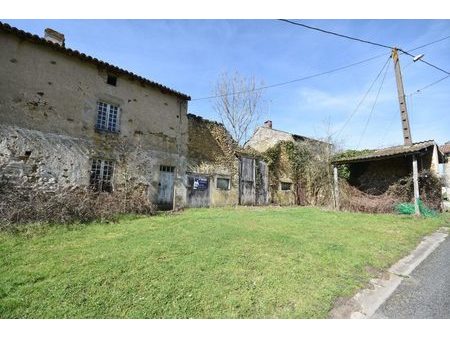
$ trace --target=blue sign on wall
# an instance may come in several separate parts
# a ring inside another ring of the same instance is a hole
[[[194,190],[204,190],[208,189],[208,180],[205,178],[194,178],[193,187]]]

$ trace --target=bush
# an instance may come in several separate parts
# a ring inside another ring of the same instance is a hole
[[[155,208],[149,201],[145,193],[145,189],[137,188],[127,193],[118,190],[112,193],[96,192],[88,188],[73,188],[49,192],[19,188],[3,183],[0,187],[0,230],[17,231],[20,224],[31,223],[46,223],[69,224],[78,222],[83,223],[95,221],[115,221],[120,214],[128,213],[147,214],[154,214]]]

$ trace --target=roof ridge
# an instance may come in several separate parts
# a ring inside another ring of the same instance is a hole
[[[183,98],[187,100],[191,100],[191,97],[161,84],[145,78],[125,69],[119,67],[93,57],[79,51],[58,44],[47,40],[44,38],[26,31],[22,30],[0,21],[0,29],[8,33],[11,33],[23,38],[26,38],[34,42],[42,44],[65,53],[69,55],[77,57],[89,62],[93,62],[94,63],[131,77],[137,80],[158,88],[162,91],[166,91]]]

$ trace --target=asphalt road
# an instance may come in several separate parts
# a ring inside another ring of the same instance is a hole
[[[450,318],[450,237],[449,235],[443,243],[433,252],[411,273],[409,278],[405,278],[394,292],[380,308],[375,313],[371,318],[415,318],[419,319],[428,318]]]

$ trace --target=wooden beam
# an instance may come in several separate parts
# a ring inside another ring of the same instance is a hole
[[[340,208],[339,199],[339,195],[338,176],[338,172],[337,165],[333,165],[334,186],[334,205],[336,210],[339,210]]]
[[[418,217],[420,215],[419,204],[418,206],[419,196],[419,192],[418,175],[418,171],[417,158],[414,154],[413,159],[412,165],[413,169],[413,179],[414,195],[414,199],[415,213]]]

